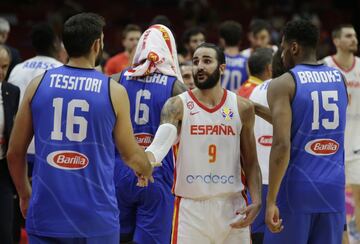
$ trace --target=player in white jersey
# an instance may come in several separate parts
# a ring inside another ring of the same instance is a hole
[[[31,33],[32,45],[36,52],[36,56],[16,65],[11,72],[9,77],[8,82],[14,84],[20,88],[20,104],[26,90],[31,80],[43,73],[47,70],[61,66],[63,64],[57,60],[55,58],[61,49],[61,42],[56,36],[52,28],[47,24],[39,24],[34,26]],[[34,160],[35,148],[33,139],[29,146],[28,151],[28,161],[31,165]]]
[[[355,224],[353,221],[349,224],[350,234],[356,239],[360,240],[360,122],[360,58],[354,55],[358,49],[358,42],[356,33],[354,27],[351,25],[341,25],[333,30],[332,34],[333,42],[336,48],[336,55],[325,57],[324,62],[328,65],[339,69],[345,77],[347,81],[347,87],[349,98],[349,102],[347,110],[347,117],[345,133],[345,152],[346,180],[347,184],[351,186],[353,197],[355,204]]]
[[[173,225],[172,243],[176,244],[239,243],[246,244],[251,242],[250,237],[249,226],[257,215],[261,205],[261,175],[256,154],[256,147],[253,129],[255,114],[254,106],[250,101],[222,88],[220,82],[220,74],[224,73],[225,63],[225,57],[218,47],[212,44],[204,43],[196,49],[193,58],[193,72],[196,88],[173,98],[169,99],[162,110],[161,124],[151,145],[146,150],[151,161],[159,163],[179,137],[179,146],[175,168],[174,185],[173,189],[176,196]],[[253,203],[247,206],[245,192],[246,187],[249,190]]]

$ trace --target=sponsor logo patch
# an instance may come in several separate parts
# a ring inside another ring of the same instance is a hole
[[[138,133],[134,135],[136,136],[135,137],[137,142],[141,147],[146,148],[150,145],[152,141],[154,136],[152,134],[146,133]]]
[[[74,151],[69,151],[64,150],[60,151],[56,151],[49,154],[48,154],[47,158],[47,162],[52,166],[56,168],[67,170],[77,170],[85,168],[89,163],[87,156],[81,153]]]
[[[194,102],[193,101],[189,101],[188,103],[187,101],[187,105],[188,109],[192,110],[194,107]]]
[[[309,153],[310,154],[317,156],[323,156],[335,154],[338,150],[339,148],[339,144],[335,141],[331,139],[327,139],[326,138],[322,139],[318,139],[310,141],[305,145],[305,151]]]
[[[258,143],[264,146],[272,146],[272,136],[270,135],[264,135],[258,138]]]

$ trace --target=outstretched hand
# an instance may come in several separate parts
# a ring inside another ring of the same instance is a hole
[[[253,223],[261,208],[261,204],[259,203],[253,203],[238,211],[237,212],[236,214],[245,215],[245,217],[229,225],[233,228],[243,228],[248,226]]]

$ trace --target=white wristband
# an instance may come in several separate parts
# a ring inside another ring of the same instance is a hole
[[[156,162],[161,162],[167,154],[171,148],[174,143],[176,142],[177,136],[177,128],[173,124],[167,123],[159,126],[159,127],[151,144],[151,145],[144,151],[153,153],[154,156],[156,160]]]

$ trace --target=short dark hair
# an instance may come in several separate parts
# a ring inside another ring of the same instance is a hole
[[[308,20],[302,19],[298,20],[296,20],[288,22],[285,26],[283,32],[284,39],[286,42],[295,41],[300,45],[304,47],[315,49],[316,49],[317,44],[319,39],[319,31],[317,27]]]
[[[32,45],[36,52],[38,54],[47,56],[51,54],[55,49],[55,42],[57,41],[57,37],[53,29],[49,24],[45,23],[39,23],[32,28],[31,35]]]
[[[279,48],[275,53],[273,56],[272,61],[272,78],[275,78],[280,76],[286,72],[286,70],[283,64],[281,54],[282,56],[282,48]]]
[[[339,38],[341,36],[341,32],[343,28],[354,28],[354,26],[350,24],[343,24],[336,26],[332,31],[332,36],[333,40],[335,38]]]
[[[103,27],[105,26],[105,21],[103,17],[97,14],[93,13],[81,13],[71,17],[65,22],[63,32],[63,41],[64,45],[69,57],[79,57],[88,54],[95,40],[100,38],[103,31]]]
[[[142,32],[141,28],[137,25],[133,24],[129,24],[127,25],[126,25],[122,33],[122,38],[125,39],[128,33],[134,31],[140,32],[140,33]]]
[[[205,37],[206,35],[205,36],[205,31],[202,27],[196,26],[195,27],[191,27],[185,30],[182,36],[182,42],[185,44],[189,43],[190,40],[192,36],[196,35],[200,33],[204,35]]]
[[[225,41],[226,46],[237,46],[241,40],[242,36],[242,28],[241,24],[235,21],[230,20],[222,23],[221,24],[219,28],[219,33],[220,37],[224,39]]]
[[[253,75],[260,75],[264,72],[267,65],[271,64],[272,61],[273,51],[271,48],[257,48],[251,55],[248,60],[248,65],[250,74]]]
[[[226,63],[225,59],[225,55],[223,51],[216,45],[212,43],[206,43],[206,42],[201,44],[195,49],[195,53],[198,48],[209,48],[215,50],[217,58],[218,64],[219,65],[224,64]]]
[[[150,26],[157,24],[161,24],[169,28],[170,30],[172,26],[172,25],[168,17],[164,15],[157,15],[157,17],[156,15],[152,21],[151,20]]]
[[[262,19],[253,19],[250,23],[249,27],[250,31],[254,35],[258,34],[259,32],[263,30],[267,30],[270,34],[271,27],[270,24],[266,21]]]

